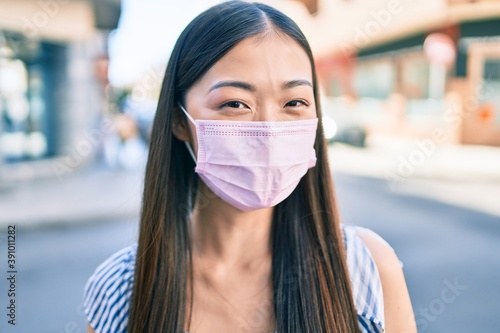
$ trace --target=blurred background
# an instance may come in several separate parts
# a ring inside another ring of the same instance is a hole
[[[288,14],[300,25],[312,45],[322,93],[323,119],[343,223],[363,225],[377,232],[393,246],[403,263],[419,332],[500,332],[500,1],[436,0],[263,0]],[[85,317],[82,307],[83,286],[96,267],[112,253],[135,241],[149,134],[165,66],[177,36],[193,17],[218,1],[113,0],[0,0],[0,275],[3,282],[7,277],[7,226],[16,225],[17,286],[15,327],[7,323],[7,284],[0,283],[0,332],[85,332]]]

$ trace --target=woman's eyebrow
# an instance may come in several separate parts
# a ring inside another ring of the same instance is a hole
[[[306,85],[307,86],[313,87],[312,83],[310,81],[302,79],[298,79],[300,80],[295,80],[287,81],[282,84],[282,89],[287,89],[294,88],[294,87]]]
[[[256,92],[256,87],[249,83],[241,81],[225,80],[226,81],[221,81],[217,83],[210,88],[208,92],[224,87],[233,87],[245,90],[252,92]],[[282,89],[288,89],[293,88],[299,86],[307,86],[314,87],[310,81],[303,79],[299,79],[295,80],[285,81],[282,85]]]
[[[212,90],[218,89],[224,87],[234,87],[249,91],[254,92],[256,91],[256,87],[253,85],[249,83],[240,81],[221,81],[213,85],[209,90],[209,92],[214,91]]]

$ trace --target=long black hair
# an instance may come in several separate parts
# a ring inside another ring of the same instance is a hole
[[[195,18],[183,31],[174,48],[167,66],[152,130],[142,206],[137,258],[128,329],[129,333],[160,332],[177,333],[182,331],[185,324],[190,322],[193,296],[193,283],[189,217],[198,194],[198,178],[194,171],[194,163],[184,144],[173,135],[172,126],[179,112],[177,103],[184,103],[185,94],[217,61],[240,42],[252,36],[264,35],[272,31],[288,37],[305,51],[311,63],[317,117],[321,117],[317,81],[312,53],[305,36],[289,17],[268,5],[238,1],[229,1],[212,7]],[[332,182],[327,157],[323,129],[319,121],[315,144],[317,160],[316,166],[308,171],[292,194],[274,208],[271,232],[272,256],[273,309],[278,333],[358,332],[357,317],[353,302]]]

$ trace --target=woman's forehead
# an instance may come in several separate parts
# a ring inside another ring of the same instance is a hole
[[[312,70],[310,60],[306,53],[298,43],[289,37],[285,37],[276,33],[271,33],[264,37],[260,36],[250,37],[240,42],[225,55],[215,63],[199,82],[202,85],[209,85],[218,80],[228,80],[235,79],[253,83],[258,86],[264,84],[280,85],[285,81],[296,80],[300,79],[312,82]]]

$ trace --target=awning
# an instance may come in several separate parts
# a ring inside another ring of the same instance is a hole
[[[2,0],[0,3],[0,30],[6,30],[22,34],[28,38],[41,39],[47,39],[57,41],[69,41],[85,39],[94,34],[98,29],[109,30],[116,28],[120,14],[120,0],[105,0],[85,1],[63,0],[40,1],[38,0]]]

